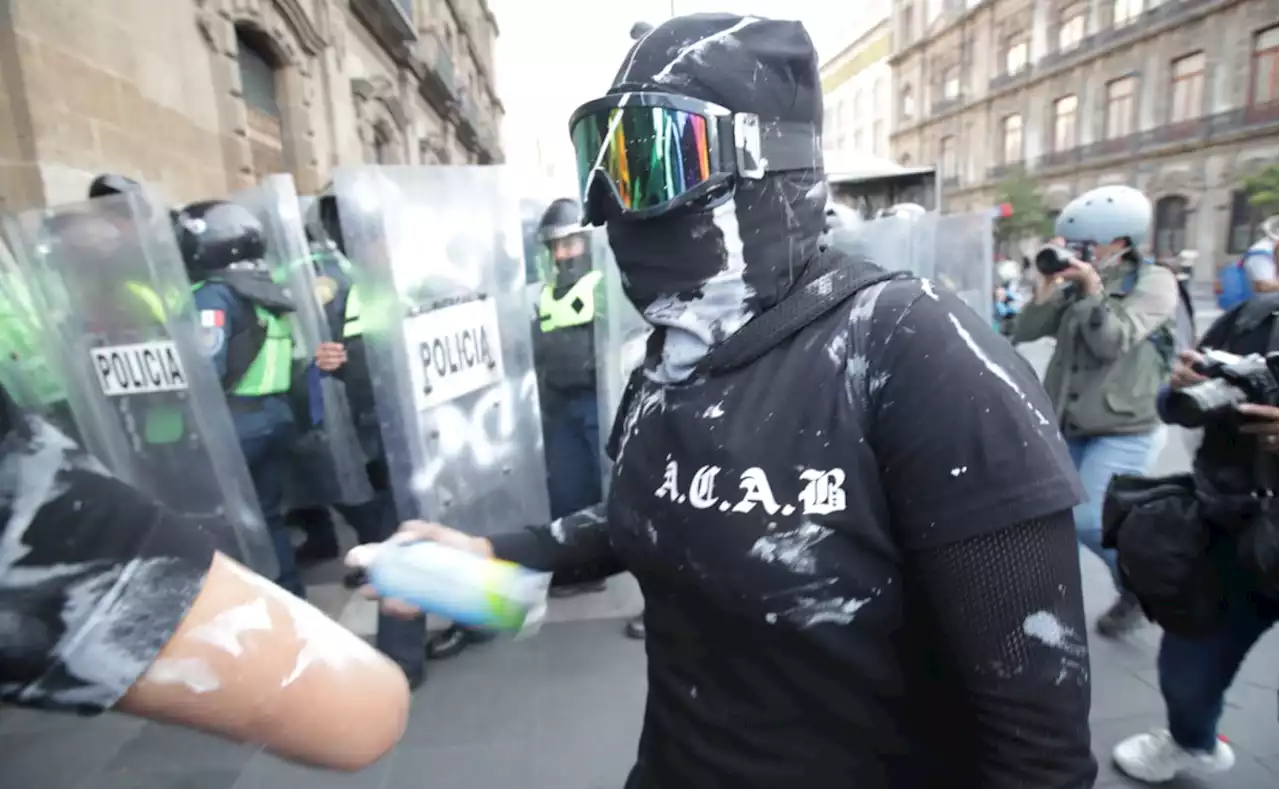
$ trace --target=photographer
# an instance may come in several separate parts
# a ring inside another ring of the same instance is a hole
[[[1055,230],[1062,243],[1044,247],[1034,261],[1042,277],[1032,301],[1024,306],[1013,329],[1012,342],[1022,343],[1053,335],[1057,342],[1044,382],[1089,499],[1075,507],[1076,530],[1081,544],[1103,559],[1120,589],[1114,553],[1101,547],[1101,504],[1110,479],[1116,474],[1145,472],[1161,431],[1155,404],[1156,394],[1167,375],[1173,351],[1172,326],[1178,301],[1177,281],[1168,269],[1144,263],[1136,245],[1148,236],[1152,219],[1151,203],[1141,192],[1126,186],[1102,186],[1076,198],[1059,214]],[[1144,618],[1135,598],[1122,590],[1116,602],[1098,619],[1097,627],[1103,635],[1116,636],[1140,626]]]
[[[1117,543],[1123,574],[1155,621],[1165,628],[1158,659],[1160,686],[1167,706],[1168,728],[1130,737],[1115,747],[1112,758],[1125,773],[1144,781],[1165,781],[1184,771],[1222,772],[1235,763],[1231,747],[1216,736],[1224,695],[1253,644],[1277,621],[1276,530],[1277,430],[1280,413],[1276,407],[1276,293],[1257,295],[1223,315],[1209,328],[1198,350],[1183,351],[1159,400],[1161,417],[1168,423],[1204,428],[1204,440],[1195,457],[1193,474],[1154,480],[1119,480],[1107,503],[1107,541]]]

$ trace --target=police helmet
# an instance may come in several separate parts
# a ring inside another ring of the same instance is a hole
[[[1055,233],[1069,243],[1108,244],[1118,239],[1128,239],[1131,245],[1138,245],[1148,236],[1152,222],[1152,203],[1141,191],[1125,185],[1111,185],[1095,188],[1072,200],[1062,211],[1055,223]]]
[[[544,243],[583,232],[581,206],[577,201],[570,198],[558,198],[552,202],[543,213],[538,226],[538,239]]]
[[[857,226],[861,221],[861,217],[856,210],[845,205],[829,200],[826,205],[825,212],[825,232],[829,233],[834,230],[843,229],[851,229]]]
[[[105,173],[94,178],[88,189],[88,198],[93,199],[123,194],[135,194],[145,196],[145,191],[142,185],[135,180],[119,174]]]
[[[899,203],[880,210],[877,215],[877,218],[895,218],[918,219],[924,216],[928,213],[924,207],[918,204],[912,203]]]
[[[261,261],[266,253],[266,234],[261,222],[247,209],[237,204],[219,200],[209,200],[190,204],[178,212],[175,225],[179,246],[188,269],[195,271],[214,271],[226,268],[236,263]]]

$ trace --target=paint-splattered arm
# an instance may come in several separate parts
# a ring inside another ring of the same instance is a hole
[[[927,645],[925,658],[939,689],[932,697],[940,701],[929,715],[956,745],[954,752],[974,761],[963,770],[977,778],[974,789],[1084,789],[1093,785],[1097,768],[1089,743],[1090,675],[1077,544],[1070,510],[997,531],[908,554],[905,569],[914,620]]]
[[[1093,354],[1103,361],[1115,360],[1146,339],[1157,329],[1175,318],[1179,298],[1176,280],[1172,272],[1162,266],[1144,265],[1132,292],[1123,299],[1109,298],[1105,293],[1082,297],[1071,305],[1071,311],[1081,314],[1080,335]]]
[[[553,573],[553,585],[570,585],[603,579],[626,571],[611,542],[605,515],[605,504],[598,504],[544,525],[535,526],[490,538],[495,556],[537,570]]]

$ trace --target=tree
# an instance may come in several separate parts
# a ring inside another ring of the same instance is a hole
[[[1004,248],[1029,238],[1046,237],[1052,234],[1053,222],[1038,189],[1037,182],[1024,171],[1018,170],[1005,177],[996,187],[997,204],[1008,204],[1011,208],[1011,213],[996,220],[995,227],[996,240]]]
[[[1250,205],[1254,207],[1266,217],[1280,212],[1280,171],[1276,164],[1272,164],[1256,173],[1247,177],[1242,184],[1244,190],[1248,196]]]

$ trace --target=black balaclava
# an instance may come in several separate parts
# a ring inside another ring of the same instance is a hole
[[[616,206],[607,200],[606,216],[609,241],[620,270],[627,296],[652,324],[665,329],[663,357],[653,375],[660,380],[684,380],[709,348],[782,299],[816,255],[823,228],[827,193],[823,171],[816,169],[769,174],[760,180],[738,179],[733,195],[650,220],[620,220]],[[816,52],[802,24],[726,14],[699,14],[674,18],[653,29],[633,45],[613,81],[610,95],[647,90],[674,93],[713,102],[731,111],[758,114],[763,129],[775,121],[804,122],[822,128],[822,102]]]

